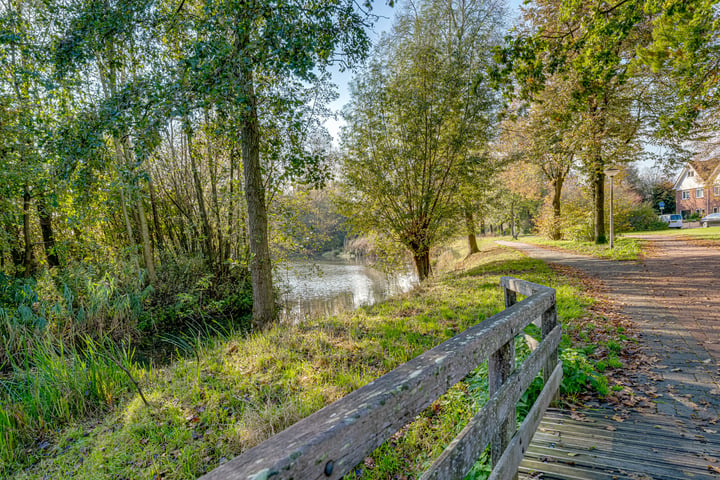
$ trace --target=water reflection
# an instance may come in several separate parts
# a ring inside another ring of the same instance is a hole
[[[391,275],[387,275],[363,264],[334,260],[323,260],[311,262],[292,262],[281,268],[275,277],[282,289],[281,302],[284,307],[280,317],[285,321],[298,322],[308,317],[326,315],[333,315],[343,311],[377,303],[390,296],[408,291],[417,283],[417,277],[410,271]]]

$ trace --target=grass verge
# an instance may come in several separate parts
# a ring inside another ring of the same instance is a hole
[[[637,236],[648,235],[656,236],[660,235],[680,237],[689,240],[698,240],[703,242],[707,242],[707,245],[720,246],[720,226],[715,227],[699,228],[674,229],[645,232],[638,232]]]
[[[642,241],[636,238],[616,237],[614,243],[614,248],[610,249],[609,244],[598,245],[592,242],[588,242],[569,240],[552,240],[538,236],[520,237],[520,241],[528,243],[566,250],[576,253],[602,258],[625,261],[630,260],[638,260],[642,253]]]
[[[508,274],[557,288],[558,317],[567,330],[561,348],[566,371],[561,391],[569,401],[592,390],[603,397],[613,390],[604,373],[614,368],[622,368],[622,361],[611,356],[622,347],[601,320],[591,322],[593,301],[578,279],[554,271],[541,262],[524,257],[513,250],[485,243],[480,254],[456,261],[454,272],[423,285],[408,295],[342,315],[309,321],[297,326],[277,326],[264,332],[245,336],[229,333],[210,342],[184,342],[194,354],[162,369],[133,369],[150,404],[145,405],[139,395],[128,389],[96,413],[84,412],[54,427],[37,431],[37,438],[14,446],[0,473],[9,478],[148,478],[194,479],[295,422],[502,309],[501,275]],[[360,478],[413,478],[436,457],[486,399],[486,367],[482,364],[473,374],[452,389],[364,461],[355,473]],[[0,418],[16,404],[11,398],[1,397]],[[472,475],[483,479],[487,468],[480,462]],[[607,336],[607,345],[595,342],[597,330]],[[530,400],[532,392],[520,404],[521,413]],[[521,357],[525,346],[517,343]],[[10,429],[18,427],[10,417]]]

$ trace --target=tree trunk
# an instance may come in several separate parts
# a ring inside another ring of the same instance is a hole
[[[471,209],[466,206],[465,211],[465,220],[467,231],[468,243],[469,251],[469,255],[479,252],[475,232],[475,224],[473,214]]]
[[[561,238],[560,224],[561,220],[561,200],[562,188],[564,180],[562,177],[553,179],[553,196],[552,201],[553,215],[550,236],[551,240],[560,240]]]
[[[241,129],[244,186],[248,215],[248,231],[250,247],[250,266],[253,294],[253,324],[255,328],[263,328],[268,325],[274,320],[275,312],[272,278],[272,270],[268,239],[268,229],[264,187],[260,162],[260,137],[256,98],[254,88],[252,72],[244,69],[240,79],[240,85],[246,99],[245,111]]]
[[[215,228],[215,233],[217,240],[217,250],[216,259],[217,265],[216,272],[222,274],[226,265],[227,255],[224,248],[225,242],[225,236],[223,230],[220,212],[219,198],[217,188],[218,179],[217,178],[217,164],[213,155],[211,144],[211,140],[208,132],[205,133],[207,162],[210,176],[212,207],[216,223]],[[204,112],[205,123],[209,131],[210,120],[207,109]]]
[[[235,214],[236,208],[235,175],[236,167],[238,163],[238,152],[234,145],[231,149],[229,157],[229,165],[230,169],[229,174],[229,206],[227,215],[228,227],[226,239],[225,254],[228,258],[232,256],[233,237],[235,236]],[[240,241],[240,237],[238,234],[238,239],[235,244]],[[238,230],[243,233],[243,228]]]
[[[596,244],[604,244],[608,242],[605,234],[604,213],[604,174],[601,161],[597,160],[595,166],[595,170],[593,173],[593,188],[594,210],[594,239]]]
[[[33,255],[30,224],[30,207],[31,197],[27,185],[23,188],[23,227],[24,249],[23,261],[24,271],[24,276],[29,277],[33,272]]]
[[[43,241],[44,248],[49,268],[57,267],[61,264],[55,251],[55,242],[51,216],[48,210],[46,200],[41,194],[36,200],[36,204]]]
[[[137,206],[142,246],[143,256],[150,283],[154,283],[157,279],[155,269],[154,259],[150,239],[142,197],[138,195]]]
[[[195,191],[198,202],[201,219],[203,236],[203,248],[207,260],[212,269],[215,264],[213,245],[210,226],[201,181],[192,147],[192,134],[188,128],[186,134],[187,147],[190,160],[191,169],[193,177]]]
[[[157,207],[157,203],[154,185],[152,180],[152,176],[148,172],[148,184],[152,213],[153,217],[154,231],[154,235],[157,248],[161,251],[165,249],[159,218]]]
[[[511,235],[514,240],[518,240],[518,236],[516,226],[515,206],[515,202],[511,202],[511,220],[510,218],[511,226],[510,224]]]
[[[10,246],[10,255],[13,266],[17,268],[24,264],[24,252],[20,248],[19,240],[21,236],[20,230],[14,223],[12,226],[6,225],[6,229],[7,228],[11,230],[11,238],[18,240],[13,242]]]
[[[429,277],[431,270],[429,255],[429,250],[418,252],[413,252],[413,257],[418,275],[419,281],[423,282],[422,281]]]

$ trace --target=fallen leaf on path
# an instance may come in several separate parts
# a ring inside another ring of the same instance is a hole
[[[714,473],[716,473],[720,474],[720,468],[716,467],[712,465],[708,465],[708,470]]]
[[[617,429],[616,427],[609,425],[605,427],[606,430],[611,431],[616,431]]]
[[[572,412],[571,413],[571,417],[573,420],[582,421],[586,421],[586,416],[578,413],[574,411]]]

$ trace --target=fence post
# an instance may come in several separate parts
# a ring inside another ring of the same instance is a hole
[[[542,314],[541,321],[541,327],[542,339],[544,340],[549,333],[557,326],[557,303],[555,295],[553,293],[553,303],[551,307]],[[556,349],[548,355],[543,368],[543,378],[545,383],[547,383],[558,362],[558,350]],[[558,399],[559,391],[555,396],[554,400]]]
[[[488,362],[488,373],[489,395],[492,396],[504,383],[513,371],[515,362],[515,358],[514,337],[491,355]],[[498,424],[498,429],[491,442],[491,456],[493,468],[497,464],[517,429],[516,420],[516,409],[514,406],[509,409],[507,418]],[[516,292],[504,287],[505,308],[509,307],[517,303]]]

